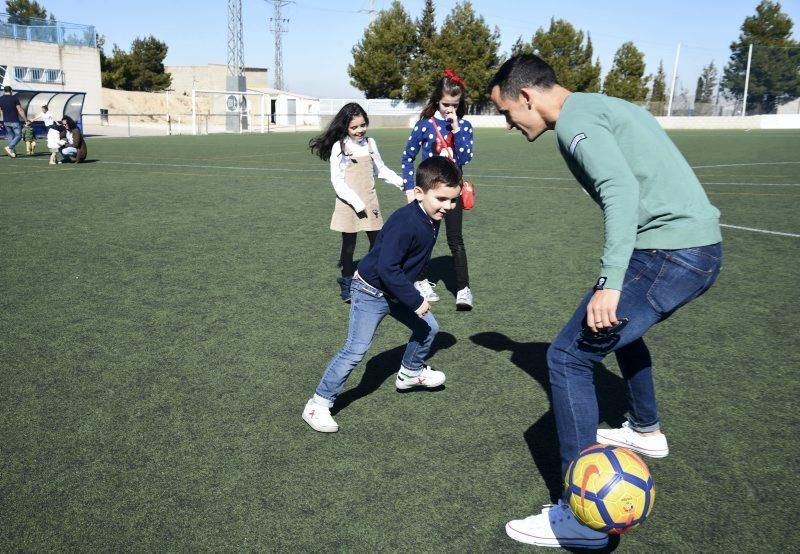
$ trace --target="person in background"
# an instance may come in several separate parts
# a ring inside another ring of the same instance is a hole
[[[67,144],[60,150],[63,157],[63,162],[70,162],[79,163],[85,160],[87,153],[87,148],[86,143],[81,131],[72,118],[68,116],[63,116],[62,123],[66,130],[66,134]]]
[[[409,201],[413,201],[414,175],[414,161],[418,155],[424,160],[434,156],[443,156],[453,161],[460,170],[474,158],[472,125],[464,118],[466,103],[464,95],[465,83],[452,69],[447,68],[437,83],[432,94],[420,115],[420,119],[415,125],[402,154],[401,163],[405,190]],[[473,295],[470,285],[466,250],[463,238],[463,204],[459,197],[455,208],[448,213],[445,219],[447,241],[452,255],[456,281],[456,309],[464,311],[473,308]],[[429,302],[437,301],[441,298],[433,289],[434,284],[427,280],[429,269],[426,265],[414,284]]]
[[[22,139],[25,143],[26,147],[26,153],[29,157],[34,154],[36,146],[36,138],[35,133],[31,125],[31,121],[26,121],[22,129],[21,133]]]
[[[331,183],[336,194],[335,206],[330,225],[330,229],[341,233],[342,241],[340,257],[341,277],[337,278],[342,300],[350,303],[350,287],[355,270],[354,255],[358,231],[366,232],[371,250],[383,223],[374,178],[376,176],[402,190],[402,178],[382,162],[375,140],[366,136],[369,119],[364,109],[357,103],[349,103],[342,107],[322,134],[309,141],[311,151],[330,164]]]
[[[4,148],[8,156],[12,158],[16,158],[16,153],[15,148],[21,139],[21,128],[20,121],[24,122],[27,121],[26,115],[20,104],[18,97],[13,94],[12,87],[5,85],[3,94],[0,97],[0,112],[2,112],[2,125],[5,129],[8,143]]]

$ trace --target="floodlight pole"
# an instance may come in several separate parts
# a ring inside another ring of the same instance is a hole
[[[746,114],[746,105],[748,93],[750,72],[753,47],[752,42],[749,46],[746,74],[743,99],[742,114],[743,118]]]
[[[671,112],[676,83],[677,74],[677,70],[679,62],[681,43],[678,43],[675,60],[672,79],[671,88],[668,105],[667,113],[667,117],[671,117]]]

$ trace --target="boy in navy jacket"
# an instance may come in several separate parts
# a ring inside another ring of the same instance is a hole
[[[438,330],[438,325],[427,302],[413,284],[420,271],[429,262],[442,218],[453,208],[460,193],[461,173],[451,161],[443,157],[431,157],[422,162],[417,171],[414,195],[416,200],[395,211],[382,228],[372,249],[360,262],[351,284],[351,306],[348,336],[344,347],[333,357],[325,371],[313,397],[307,401],[302,418],[314,429],[321,432],[337,432],[339,427],[329,412],[350,373],[366,354],[378,325],[388,313],[410,327],[412,332],[394,385],[401,390],[417,387],[432,388],[441,386],[445,380],[444,373],[432,369],[425,361]]]

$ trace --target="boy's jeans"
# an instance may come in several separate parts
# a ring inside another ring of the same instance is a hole
[[[635,250],[630,260],[616,314],[619,319],[628,318],[628,323],[620,332],[605,339],[584,339],[581,334],[586,318],[586,307],[594,293],[594,289],[587,294],[568,323],[548,349],[547,355],[553,406],[560,446],[562,474],[583,449],[595,444],[599,416],[593,377],[594,364],[599,362],[608,354],[614,351],[625,382],[630,414],[629,421],[634,431],[647,432],[660,429],[649,351],[642,338],[649,328],[666,318],[679,308],[705,292],[715,281],[721,268],[722,252],[720,243],[708,246],[676,250]]]
[[[6,130],[6,137],[8,141],[7,147],[14,152],[16,145],[20,142],[21,138],[21,127],[20,123],[16,122],[5,122],[4,126]]]
[[[409,370],[415,371],[423,369],[433,341],[438,331],[438,324],[430,311],[422,318],[405,306],[395,302],[387,300],[383,292],[354,277],[351,286],[351,304],[348,335],[345,345],[333,358],[326,369],[316,390],[316,394],[328,400],[331,406],[342,389],[347,378],[356,365],[363,359],[373,339],[376,329],[384,317],[389,314],[406,325],[413,331],[402,359],[402,365]]]

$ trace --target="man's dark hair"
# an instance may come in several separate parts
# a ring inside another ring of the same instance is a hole
[[[452,161],[445,157],[437,156],[430,157],[421,162],[417,169],[415,185],[425,192],[441,185],[452,187],[460,186],[462,181],[461,172]]]
[[[4,85],[3,91],[7,93],[12,91],[12,87],[7,85],[5,87]]]
[[[536,55],[530,54],[521,54],[512,57],[504,63],[492,78],[487,86],[487,91],[490,92],[498,85],[501,96],[506,98],[511,97],[516,98],[523,88],[530,87],[549,89],[558,84],[555,72],[549,64]]]

